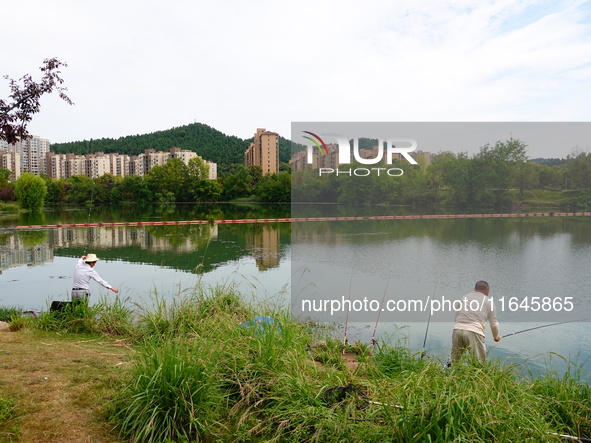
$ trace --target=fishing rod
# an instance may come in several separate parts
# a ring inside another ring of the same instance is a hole
[[[570,321],[565,321],[549,324],[539,326],[526,329],[512,333],[505,335],[501,336],[501,338],[505,338],[508,337],[522,333],[538,329],[543,328],[549,327],[557,325],[575,322],[579,322],[586,321],[588,320],[568,320]]]
[[[92,179],[93,181],[93,185],[91,194],[91,198],[88,215],[88,219],[87,224],[90,224],[91,218],[91,213],[93,205],[95,186],[96,183],[94,179]],[[87,240],[84,251],[84,255],[86,255],[89,244],[90,238],[90,227],[87,227]]]
[[[346,349],[348,345],[348,336],[347,338],[348,323],[350,307],[351,293],[352,289],[352,285],[354,266],[352,262],[351,278],[350,281],[348,299],[348,305],[346,316],[344,331],[343,348],[343,354],[345,354]]]
[[[423,358],[427,355],[426,348],[426,344],[428,333],[432,311],[430,308],[429,313],[428,321],[427,323],[425,335],[422,349],[421,358]],[[437,283],[436,281],[433,296],[434,297],[436,293]]]
[[[373,346],[375,342],[375,337],[380,318],[381,313],[383,309],[383,305],[385,300],[386,295],[390,279],[390,277],[389,277],[385,288],[382,300],[376,321],[370,344]]]

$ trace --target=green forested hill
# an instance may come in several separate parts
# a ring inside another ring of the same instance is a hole
[[[70,153],[82,155],[96,152],[115,153],[131,155],[136,155],[143,153],[145,149],[154,149],[158,151],[168,151],[172,146],[194,151],[206,160],[216,162],[221,169],[231,164],[243,164],[244,153],[252,139],[244,140],[234,136],[229,136],[207,125],[199,123],[195,123],[187,125],[141,135],[134,135],[113,139],[106,138],[95,140],[88,140],[51,145],[51,151],[57,153]],[[280,137],[280,162],[288,162],[290,154],[290,141]]]

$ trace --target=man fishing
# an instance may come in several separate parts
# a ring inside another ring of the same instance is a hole
[[[484,281],[478,281],[475,285],[474,291],[467,294],[461,299],[461,307],[456,311],[454,327],[452,335],[452,353],[451,358],[453,363],[457,362],[467,350],[474,358],[482,362],[486,361],[485,330],[485,322],[489,323],[493,337],[496,342],[500,341],[499,328],[499,324],[496,318],[496,310],[493,301],[487,298],[489,294],[489,284]]]
[[[73,284],[71,296],[73,301],[87,301],[89,296],[89,283],[91,278],[104,287],[118,294],[119,290],[113,287],[107,282],[100,277],[94,267],[99,259],[94,253],[91,253],[86,256],[82,256],[77,262],[73,279]]]

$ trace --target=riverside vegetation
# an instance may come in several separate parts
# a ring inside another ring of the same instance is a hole
[[[330,326],[296,322],[284,308],[273,307],[272,300],[262,304],[248,303],[232,287],[193,288],[166,298],[153,293],[151,308],[132,307],[120,299],[108,303],[104,300],[93,306],[78,305],[66,313],[44,312],[38,317],[22,316],[19,308],[0,308],[0,320],[8,320],[12,331],[0,334],[1,352],[6,352],[0,383],[0,441],[131,441],[154,442],[229,441],[327,442],[352,441],[376,442],[423,441],[561,441],[557,433],[591,438],[591,387],[581,382],[576,367],[562,376],[551,372],[536,377],[525,375],[516,363],[492,361],[484,365],[467,362],[446,370],[440,362],[412,354],[397,337],[372,346],[360,342],[346,349]],[[29,380],[39,365],[46,366],[56,352],[52,376],[62,381],[54,388],[51,379],[39,387]],[[327,403],[326,390],[334,386],[355,386],[342,391],[346,394]],[[31,355],[21,350],[29,346],[38,346],[40,360],[26,364]],[[275,322],[256,324],[251,321],[258,316],[272,317]],[[49,396],[54,399],[45,415],[40,413]],[[56,419],[61,424],[57,429],[47,430]]]
[[[109,173],[95,179],[82,175],[56,179],[25,174],[11,182],[11,172],[0,167],[0,201],[18,201],[24,209],[37,209],[44,206],[91,203],[115,205],[128,204],[225,202],[246,200],[269,203],[302,202],[339,203],[359,206],[378,205],[446,206],[458,209],[491,208],[517,204],[550,206],[579,211],[591,211],[591,154],[584,152],[574,153],[565,159],[536,159],[528,162],[527,147],[521,140],[512,139],[481,147],[478,153],[469,157],[466,153],[439,153],[428,164],[420,157],[417,166],[395,159],[391,167],[405,171],[403,175],[391,177],[386,174],[369,173],[365,165],[353,163],[341,175],[331,174],[320,176],[317,170],[292,171],[288,163],[290,155],[290,141],[281,138],[279,174],[263,175],[260,166],[245,167],[240,163],[248,141],[228,137],[205,125],[196,124],[156,133],[113,140],[103,140],[51,146],[54,152],[90,153],[98,151],[138,154],[141,148],[166,149],[175,146],[193,150],[207,159],[218,163],[218,180],[208,180],[208,166],[198,157],[185,164],[179,159],[169,159],[166,164],[153,167],[143,176],[114,176]],[[360,147],[370,149],[378,144],[377,140],[359,139]],[[369,174],[352,177],[345,172],[350,169],[363,169]],[[294,145],[294,151],[305,147]]]

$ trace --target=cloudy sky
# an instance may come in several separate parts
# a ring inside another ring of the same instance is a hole
[[[591,2],[542,0],[419,1],[382,0],[363,2],[346,0],[250,1],[126,0],[91,2],[68,0],[21,0],[5,3],[2,8],[3,56],[0,60],[0,74],[18,78],[27,72],[40,79],[38,68],[45,58],[57,57],[69,65],[62,72],[74,106],[70,106],[51,95],[43,98],[41,112],[35,116],[29,130],[53,143],[147,133],[195,122],[205,123],[229,135],[250,138],[259,126],[290,137],[291,121],[353,121],[358,122],[591,121]],[[558,152],[530,151],[530,156],[566,156],[576,147],[566,144]],[[0,79],[0,97],[8,97],[7,81]],[[576,148],[591,151],[591,141],[581,141]]]

